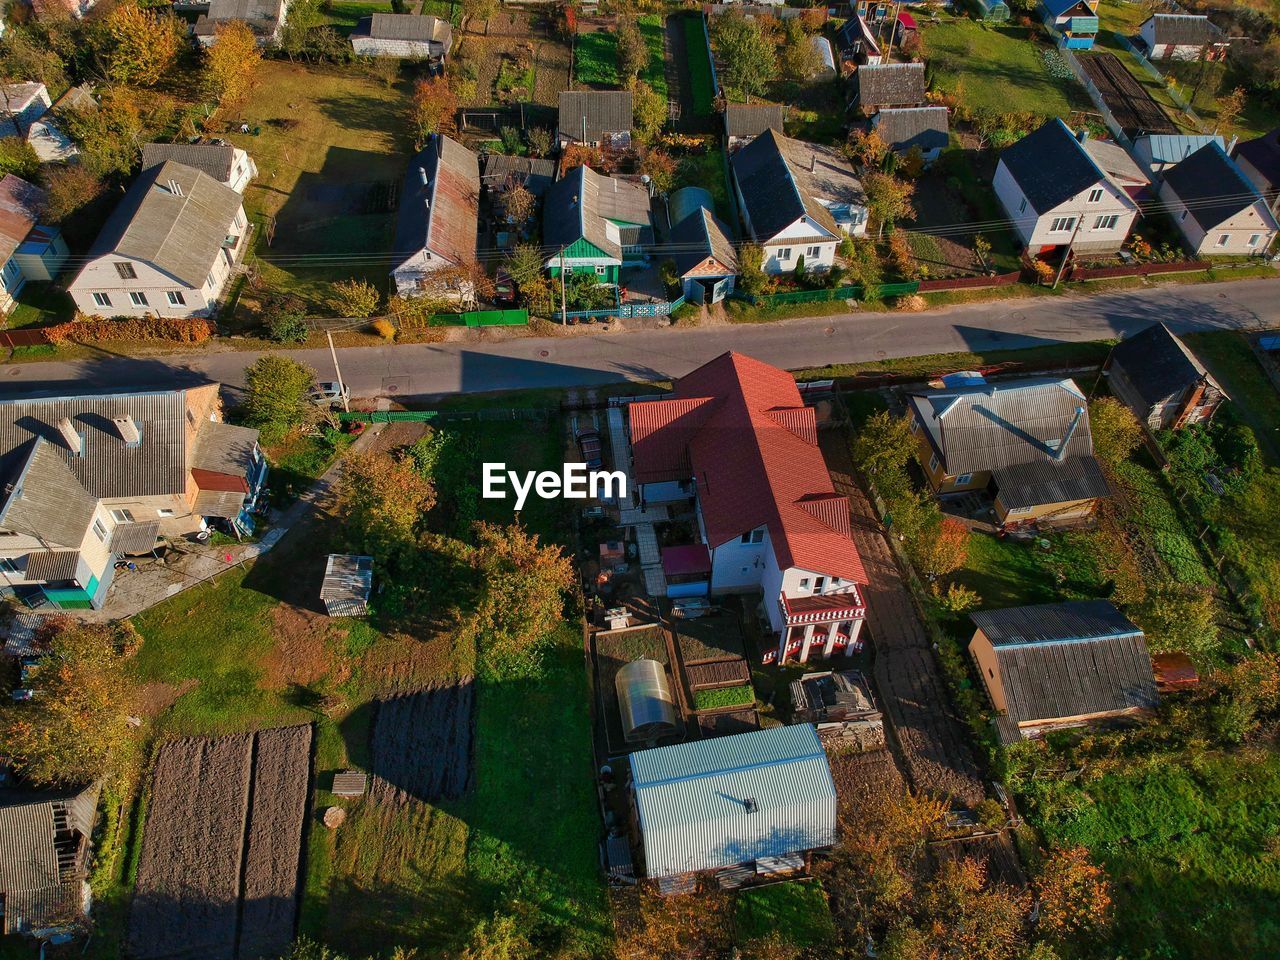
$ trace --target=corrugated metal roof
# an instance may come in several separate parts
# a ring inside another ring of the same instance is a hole
[[[1021,723],[1156,707],[1157,698],[1152,667],[1142,634],[1049,644],[1002,646],[995,648],[1008,716]]]
[[[25,459],[0,457],[0,464],[15,466],[0,475],[11,488],[0,507],[0,527],[44,540],[45,545],[79,549],[96,510],[96,501],[77,480],[68,466],[62,452],[44,438],[38,436],[26,449],[28,453]]]
[[[784,132],[786,106],[772,104],[748,104],[728,103],[725,108],[725,120],[726,134],[731,137],[755,137],[770,129]]]
[[[0,476],[11,480],[33,439],[43,437],[87,492],[97,498],[107,498],[185,493],[186,485],[185,391],[123,393],[0,400]],[[136,447],[125,444],[112,419],[129,415],[138,427],[142,439]],[[82,453],[74,456],[56,426],[63,417],[70,419],[81,439]]]
[[[1187,46],[1226,42],[1226,38],[1206,15],[1176,14],[1155,14],[1146,22],[1152,22],[1154,41],[1157,45],[1169,44]]]
[[[1092,456],[1093,450],[1086,400],[1073,380],[1027,379],[1003,383],[956,387],[908,396],[915,416],[937,450],[948,474],[988,471],[1032,463],[1058,463],[1058,450],[1065,438],[1066,442],[1062,459]]]
[[[146,170],[172,160],[201,171],[221,183],[229,183],[236,149],[230,144],[199,143],[152,143],[144,144],[142,158],[142,169]]]
[[[12,174],[5,174],[0,181],[0,264],[5,263],[27,237],[40,218],[40,213],[47,198],[47,192]]]
[[[891,149],[904,152],[918,146],[923,152],[945,148],[949,142],[948,108],[940,106],[890,108],[879,110],[873,119],[873,128]]]
[[[836,838],[836,796],[826,756],[812,724],[781,727],[638,752],[630,758],[648,877],[663,877],[723,867],[832,845]]]
[[[81,791],[67,790],[47,792],[0,792],[0,891],[4,896],[3,932],[20,932],[66,919],[72,911],[81,908],[80,884],[96,811],[99,786],[95,784]],[[60,836],[57,829],[55,812],[63,812],[71,832]],[[59,866],[60,848],[70,869],[64,875]]]
[[[1207,144],[1213,142],[1223,145],[1222,137],[1214,135],[1198,135],[1152,134],[1137,138],[1135,148],[1144,144],[1154,163],[1177,164]]]
[[[1155,323],[1143,331],[1124,340],[1112,350],[1110,363],[1119,367],[1142,399],[1151,405],[1161,403],[1203,380],[1217,386],[1216,382],[1183,342],[1164,323]]]
[[[112,532],[109,548],[112,553],[129,554],[137,554],[144,553],[153,549],[158,538],[160,523],[157,519],[143,522],[118,524]]]
[[[865,109],[885,105],[900,106],[922,104],[926,101],[926,72],[924,63],[891,63],[860,66],[854,75],[858,104]]]
[[[371,17],[369,36],[374,39],[425,41],[435,42],[441,44],[445,53],[450,49],[452,37],[452,28],[448,21],[434,16],[413,14],[373,13]]]
[[[610,257],[621,260],[624,246],[630,242],[645,242],[652,239],[651,201],[646,188],[640,184],[600,174],[585,165],[568,171],[564,177],[549,187],[544,203],[544,246],[563,248],[583,238]],[[640,231],[613,230],[619,223],[636,224]]]
[[[1123,636],[1141,634],[1140,629],[1107,600],[1085,600],[1017,607],[972,613],[970,619],[994,645],[1027,645]]]
[[[370,592],[373,578],[372,557],[366,556],[333,554],[328,557],[325,574],[320,593],[321,599],[328,603],[347,600],[367,600]]]
[[[38,551],[27,555],[25,578],[30,581],[51,583],[74,579],[80,563],[80,553],[76,550],[63,550],[59,551]]]
[[[259,432],[255,429],[214,421],[205,420],[200,424],[190,462],[190,468],[232,475],[239,478],[244,478],[255,463],[254,452],[257,446]]]
[[[426,146],[409,164],[401,190],[394,243],[396,266],[426,250],[452,264],[467,264],[476,261],[477,251],[480,178],[478,156],[458,142],[442,134],[433,134]]]

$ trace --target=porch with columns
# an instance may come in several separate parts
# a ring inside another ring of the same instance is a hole
[[[811,656],[831,657],[838,652],[849,658],[862,648],[860,636],[865,621],[866,607],[856,589],[847,592],[797,598],[781,596],[779,600],[785,624],[780,633],[778,648],[768,659],[780,665],[789,662],[807,663]]]

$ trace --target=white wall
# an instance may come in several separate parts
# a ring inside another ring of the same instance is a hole
[[[767,528],[764,528],[763,538],[759,544],[742,544],[740,535],[724,543],[711,548],[712,564],[711,593],[741,591],[760,586],[765,568],[765,556],[772,553]]]
[[[830,269],[834,263],[838,240],[808,217],[803,217],[769,238],[760,238],[764,252],[762,267],[769,274],[793,273],[800,255],[804,255],[806,271],[823,272]]]
[[[1121,188],[1105,178],[1050,210],[1036,211],[1028,201],[1024,206],[1025,195],[1002,161],[993,179],[994,189],[1009,218],[1013,221],[1022,244],[1033,252],[1044,246],[1065,245],[1071,241],[1074,228],[1055,231],[1051,229],[1055,220],[1063,218],[1083,219],[1075,241],[1075,249],[1079,251],[1119,250],[1137,217],[1137,205]],[[1095,228],[1097,218],[1112,215],[1118,218],[1114,228]],[[1100,199],[1090,203],[1089,196],[1095,188],[1103,191]]]
[[[1177,194],[1166,182],[1161,185],[1159,195],[1170,215],[1196,255],[1239,255],[1260,254],[1266,251],[1276,234],[1278,225],[1260,198],[1249,208],[1229,218],[1206,232],[1190,214]],[[1257,235],[1257,244],[1250,245],[1249,240]],[[1225,244],[1218,244],[1224,235],[1227,239]]]

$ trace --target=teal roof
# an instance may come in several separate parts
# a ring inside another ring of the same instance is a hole
[[[649,877],[665,877],[725,867],[832,845],[836,837],[836,796],[825,752],[812,724],[801,724],[641,751],[631,756],[632,778]]]

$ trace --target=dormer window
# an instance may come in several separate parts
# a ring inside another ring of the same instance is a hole
[[[1102,201],[1104,194],[1104,190],[1101,188],[1093,188],[1088,195],[1088,203],[1096,203]]]
[[[116,262],[114,265],[120,279],[136,279],[137,275],[134,267],[131,263],[123,262]]]

